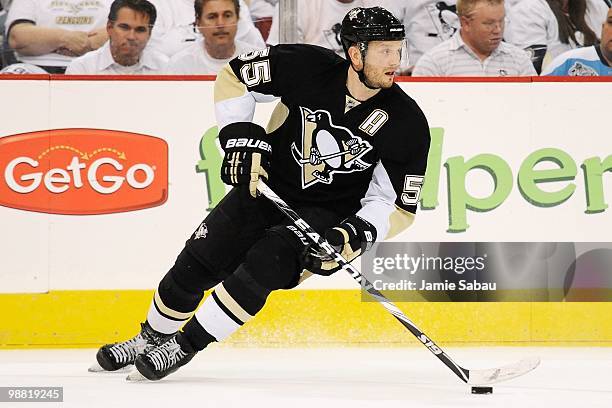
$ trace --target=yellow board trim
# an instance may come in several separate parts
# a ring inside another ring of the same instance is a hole
[[[412,320],[437,342],[452,345],[498,345],[502,346],[535,345],[555,345],[612,346],[612,323],[606,318],[612,314],[612,302],[556,303],[535,302],[503,303],[490,302],[480,303],[414,302],[397,304]],[[259,315],[226,341],[230,345],[267,347],[276,346],[386,346],[418,346],[419,342],[376,302],[363,302],[359,290],[293,290],[274,292]],[[105,343],[126,339],[139,331],[139,322],[144,321],[154,290],[100,290],[96,291],[54,291],[44,294],[0,294],[0,348],[18,348],[95,347]]]

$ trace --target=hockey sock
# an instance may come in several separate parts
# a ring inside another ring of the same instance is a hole
[[[178,312],[167,307],[163,302],[159,294],[157,290],[149,308],[147,316],[147,321],[149,324],[155,331],[166,334],[172,334],[178,331],[178,330],[193,314],[193,312],[186,313]]]
[[[196,350],[200,350],[210,343],[210,336],[217,341],[221,341],[227,338],[255,315],[264,306],[266,298],[270,291],[257,284],[242,265],[235,272],[223,282],[219,284],[198,310],[195,315],[185,327],[184,332]]]
[[[200,351],[211,343],[217,340],[201,326],[196,317],[194,317],[187,322],[182,332],[179,332],[177,336],[177,342],[180,344],[183,351],[190,353]]]
[[[161,281],[155,294],[148,313],[147,319],[152,328],[159,332],[168,334],[176,332],[193,314],[204,295],[204,291],[216,285],[220,280],[192,255],[184,249],[178,256],[174,265]]]

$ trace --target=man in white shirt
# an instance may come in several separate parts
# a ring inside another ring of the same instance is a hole
[[[96,0],[92,1],[72,0],[14,0],[11,5],[5,26],[10,48],[16,50],[18,61],[39,66],[51,73],[63,73],[68,63],[76,57],[98,48],[106,42],[107,36],[104,24],[112,0]]]
[[[193,26],[195,25],[194,18],[195,4],[194,0],[151,0],[158,10],[159,20],[149,46],[157,49],[170,57],[185,49],[201,38],[201,33]],[[241,17],[238,23],[236,38],[241,41],[259,49],[265,47],[265,43],[260,32],[255,26],[252,21],[249,9],[244,0],[239,0]]]
[[[110,75],[133,74],[146,75],[161,74],[167,63],[167,57],[159,52],[146,48],[157,16],[155,6],[147,0],[115,0],[111,6],[107,24],[107,29],[109,40],[103,47],[78,58],[71,62],[66,70],[66,74],[95,75]]]
[[[340,39],[340,28],[342,20],[348,11],[356,7],[360,7],[364,5],[363,0],[297,0],[297,42],[300,43],[316,45],[333,50],[340,56],[345,57],[344,51]],[[275,5],[275,12],[267,42],[269,45],[275,45],[279,43],[279,5]]]
[[[171,57],[166,73],[178,75],[216,75],[227,62],[241,54],[252,51],[256,48],[236,39],[241,9],[238,0],[195,0],[196,10],[195,19],[197,27],[203,38],[199,39],[187,48]]]
[[[453,37],[430,50],[421,57],[414,68],[413,76],[536,76],[537,74],[527,52],[502,41],[505,21],[504,0],[457,0],[457,7],[461,28]]]

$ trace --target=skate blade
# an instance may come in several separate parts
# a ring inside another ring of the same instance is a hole
[[[126,378],[126,380],[131,382],[135,382],[150,381],[140,373],[137,369],[133,369],[130,373]]]
[[[93,373],[124,373],[128,372],[132,369],[133,365],[129,365],[120,369],[114,371],[110,371],[106,370],[100,366],[96,361],[95,363],[91,365],[88,369],[88,372]]]

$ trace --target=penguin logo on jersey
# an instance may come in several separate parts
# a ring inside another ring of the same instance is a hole
[[[312,111],[306,108],[301,108],[302,118],[302,141],[301,152],[294,142],[291,147],[292,154],[296,162],[302,167],[302,187],[306,188],[317,183],[332,184],[334,173],[348,173],[365,170],[372,164],[364,162],[361,158],[372,149],[371,144],[359,137],[354,135],[350,130],[344,127],[337,126],[332,123],[330,113],[324,110]]]
[[[576,61],[569,70],[568,72],[569,76],[598,76],[598,73],[592,68],[580,62]]]

